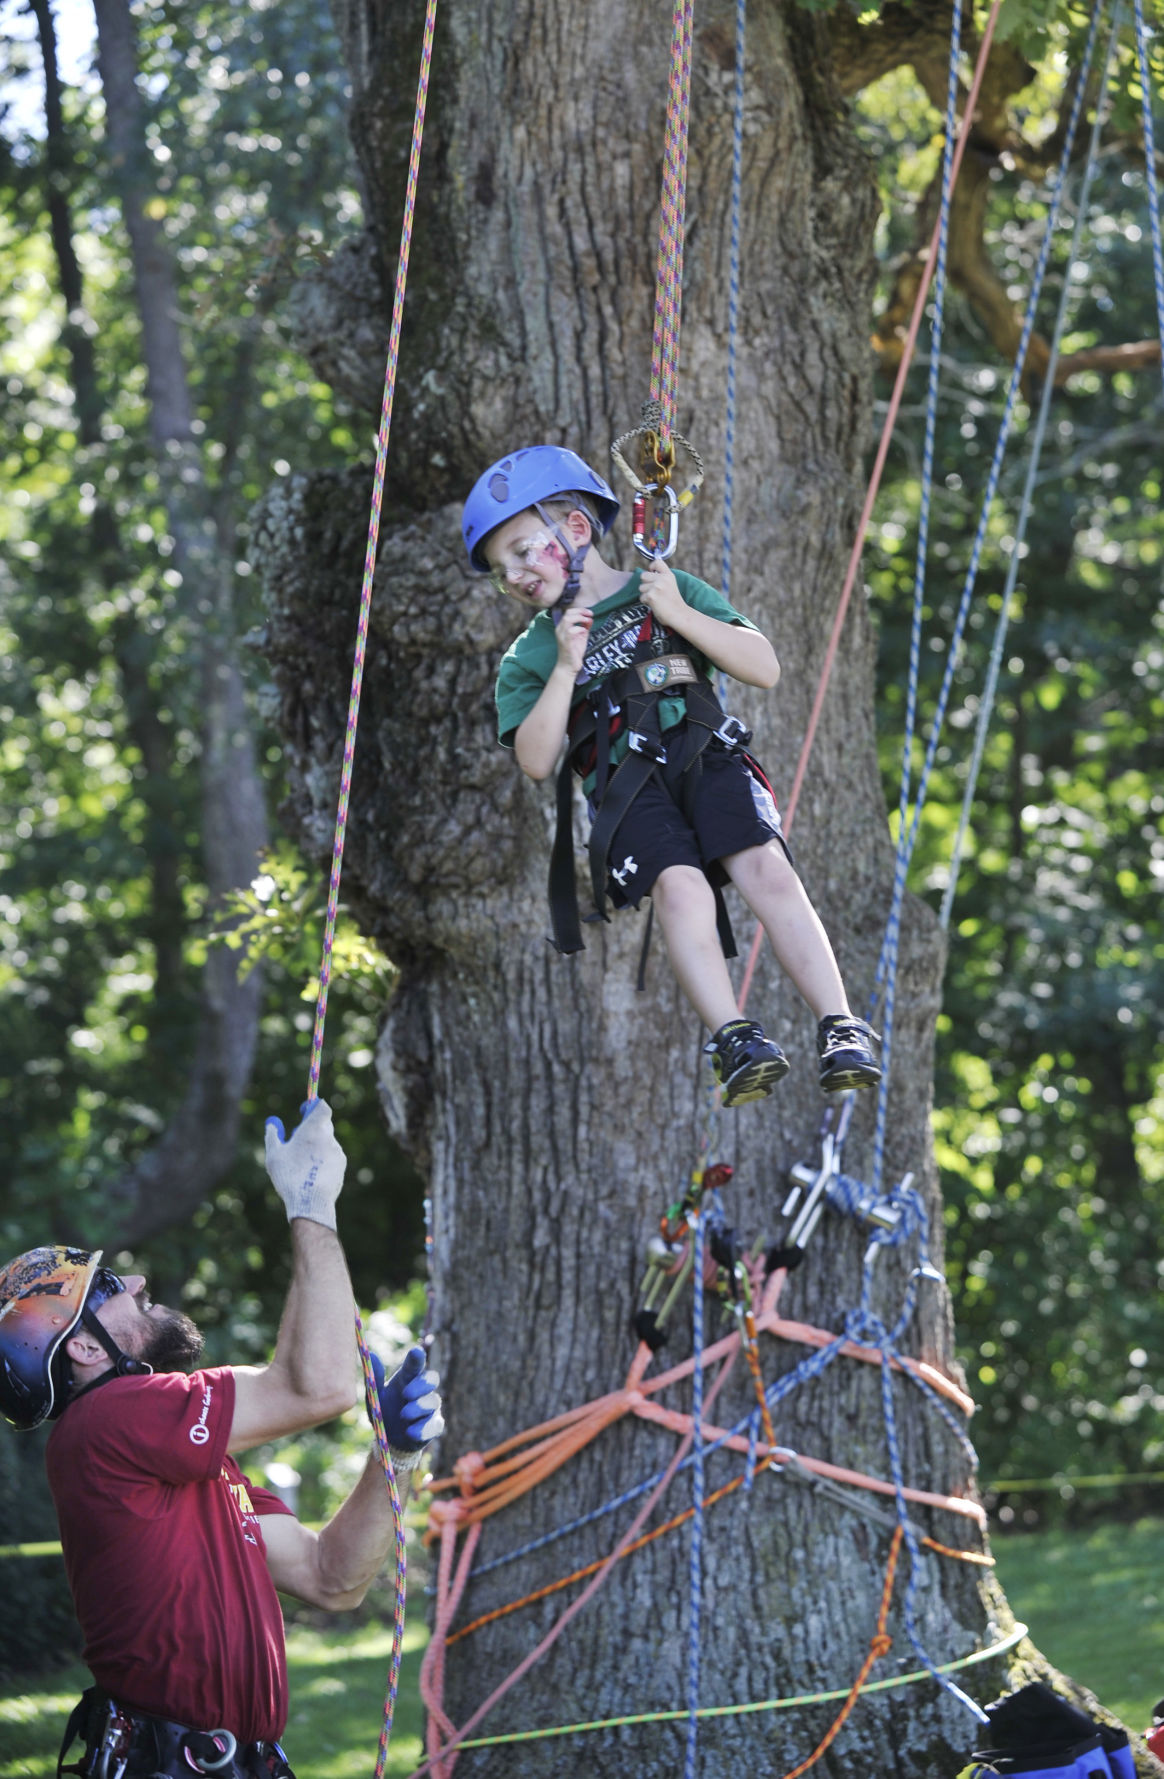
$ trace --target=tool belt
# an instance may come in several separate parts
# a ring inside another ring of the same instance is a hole
[[[713,741],[742,752],[752,736],[736,718],[726,715],[713,688],[686,653],[653,654],[649,630],[640,640],[630,663],[589,693],[572,715],[568,749],[557,779],[557,825],[551,856],[548,886],[554,948],[566,955],[583,949],[574,866],[572,782],[574,775],[596,774],[592,802],[593,819],[588,848],[594,911],[586,920],[606,920],[606,880],[611,846],[620,823],[649,779],[656,775],[685,813],[693,803],[703,750]],[[662,735],[658,702],[663,695],[683,695],[687,719]],[[721,888],[714,884],[718,933],[725,956],[734,958],[736,950]],[[621,760],[611,768],[611,741],[625,733],[629,747]],[[749,767],[759,773],[757,764],[745,753]]]
[[[199,1730],[120,1705],[100,1688],[87,1688],[68,1719],[57,1764],[57,1775],[78,1774],[83,1779],[191,1779],[191,1775],[207,1775],[209,1779],[296,1779],[280,1745],[273,1741],[240,1742],[229,1729]],[[78,1761],[65,1765],[67,1755],[76,1739],[83,1741],[85,1750]]]

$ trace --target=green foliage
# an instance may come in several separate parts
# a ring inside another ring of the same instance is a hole
[[[300,969],[306,979],[300,998],[314,1000],[318,990],[319,957],[316,936],[323,931],[328,898],[322,885],[309,873],[292,847],[287,842],[261,856],[259,876],[245,889],[226,894],[219,914],[206,935],[206,946],[220,944],[242,953],[241,974],[248,975],[260,963],[278,963],[290,974]],[[339,904],[332,948],[332,968],[349,983],[387,995],[398,972],[374,940],[364,935]]]
[[[9,119],[0,170],[0,452],[7,495],[0,517],[0,1120],[0,1247],[6,1253],[55,1233],[103,1241],[105,1190],[161,1131],[184,1089],[207,944],[245,945],[264,965],[265,1001],[256,1071],[243,1111],[253,1142],[193,1223],[138,1256],[162,1292],[187,1285],[187,1305],[208,1327],[217,1356],[251,1357],[268,1346],[285,1278],[286,1238],[257,1163],[263,1116],[276,1109],[287,1119],[304,1094],[312,1016],[302,1003],[319,962],[325,883],[277,844],[268,871],[274,890],[244,892],[230,918],[208,908],[201,852],[196,618],[175,571],[148,428],[138,322],[122,228],[104,160],[102,105],[92,80],[64,93],[73,162],[62,176],[83,276],[83,325],[95,352],[98,407],[78,384],[57,266],[47,230],[44,125]],[[258,619],[242,539],[251,502],[307,448],[317,463],[344,463],[366,446],[367,427],[342,411],[285,339],[279,306],[301,264],[317,260],[358,217],[340,60],[324,0],[293,0],[278,6],[159,6],[139,10],[141,76],[155,193],[149,204],[177,261],[199,440],[218,534],[235,562],[234,601],[239,631]],[[416,1271],[422,1245],[420,1183],[382,1131],[371,1062],[392,968],[340,913],[322,1087],[336,1109],[350,1158],[345,1208],[361,1295],[369,1302]],[[281,744],[257,719],[261,756],[273,806],[283,791]],[[39,61],[13,36],[2,51],[14,91]]]

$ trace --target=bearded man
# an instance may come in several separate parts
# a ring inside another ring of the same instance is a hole
[[[101,1252],[56,1245],[33,1249],[0,1270],[0,1412],[19,1429],[56,1420],[45,1453],[68,1579],[94,1683],[72,1716],[62,1757],[78,1736],[84,1749],[70,1770],[91,1779],[189,1778],[191,1770],[228,1779],[294,1779],[280,1744],[289,1708],[280,1590],[330,1611],[360,1603],[395,1540],[390,1498],[374,1451],[354,1489],[321,1532],[306,1528],[277,1497],[246,1478],[232,1455],[332,1419],[357,1402],[355,1307],[334,1213],[346,1166],[326,1102],[315,1100],[288,1141],[277,1118],[267,1121],[267,1169],[289,1217],[293,1266],[274,1354],[267,1365],[195,1369],[203,1339],[188,1315],[152,1301],[143,1275],[105,1268]],[[436,1378],[415,1346],[390,1379],[374,1361],[382,1415],[395,1470],[407,1477],[428,1442],[444,1431]]]

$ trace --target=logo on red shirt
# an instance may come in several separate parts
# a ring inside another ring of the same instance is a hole
[[[204,1388],[201,1408],[198,1420],[191,1427],[189,1431],[190,1442],[200,1445],[207,1443],[210,1435],[207,1423],[212,1396],[212,1388],[208,1383]]]

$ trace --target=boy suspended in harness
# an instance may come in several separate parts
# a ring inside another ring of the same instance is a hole
[[[734,955],[722,900],[724,884],[732,882],[765,928],[777,959],[818,1020],[821,1088],[830,1093],[878,1082],[869,1025],[852,1015],[830,941],[791,863],[771,789],[746,747],[750,734],[722,709],[711,685],[714,669],[762,688],[775,686],[780,668],[770,642],[715,589],[658,559],[631,572],[612,567],[593,546],[613,523],[620,505],[607,483],[570,450],[542,445],[514,452],[483,472],[465,504],[462,531],[471,562],[533,615],[501,662],[496,689],[499,737],[528,776],[539,781],[551,775],[567,742],[558,782],[558,828],[549,877],[555,945],[564,953],[581,949],[570,819],[572,774],[581,775],[591,811],[590,863],[596,910],[606,919],[606,897],[618,909],[652,898],[679,985],[713,1035],[706,1047],[727,1106],[763,1098],[788,1071],[788,1059],[758,1024],[741,1016],[724,957]]]

